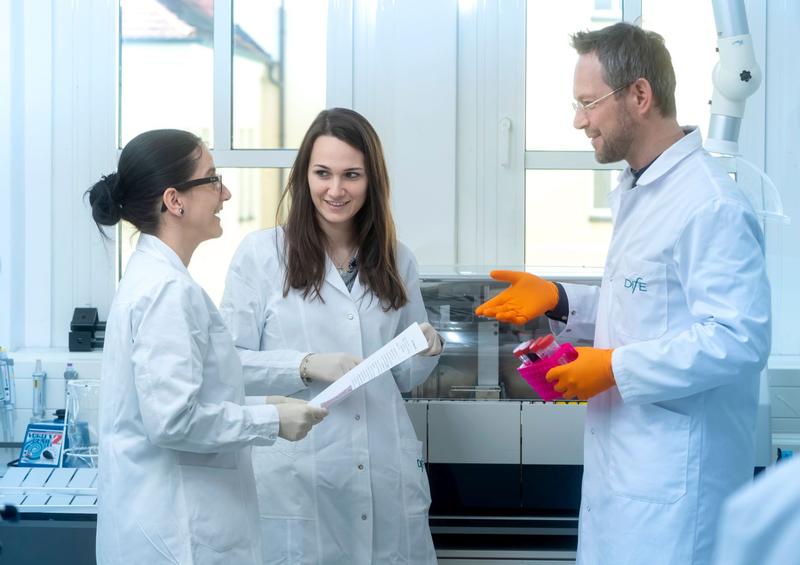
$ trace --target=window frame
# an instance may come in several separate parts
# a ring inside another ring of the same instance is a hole
[[[97,306],[101,320],[106,320],[120,274],[117,229],[105,229],[108,240],[99,237],[84,194],[100,175],[115,170],[120,151],[117,138],[119,93],[119,0],[97,2],[54,2],[45,10],[38,2],[10,3],[0,6],[6,31],[0,51],[0,57],[9,63],[0,76],[10,93],[0,104],[0,109],[11,117],[7,145],[0,146],[0,155],[8,155],[11,166],[0,188],[10,204],[0,215],[3,220],[0,273],[0,303],[9,314],[0,321],[0,344],[12,350],[65,348],[74,307]],[[292,165],[296,151],[287,149],[235,149],[231,147],[232,62],[225,63],[232,47],[232,0],[215,0],[214,69],[214,158],[219,168],[286,168]],[[328,85],[326,105],[353,106],[353,0],[344,0],[330,4],[328,41]],[[25,187],[12,198],[12,177],[16,187]],[[33,71],[37,69],[52,69],[52,73]]]
[[[530,170],[624,170],[625,162],[598,164],[592,150],[528,150],[525,146],[526,0],[503,2],[502,9],[495,3],[461,3],[459,15],[459,170],[458,241],[457,257],[460,264],[524,266],[525,262],[524,214],[525,173]],[[742,151],[750,160],[763,167],[763,148],[765,132],[764,88],[748,99],[747,120],[743,122],[740,144]],[[622,0],[622,21],[632,23],[642,20],[642,0]],[[512,133],[507,166],[501,162],[501,121],[510,119]],[[764,5],[751,5],[749,13],[753,30],[764,25],[766,14]],[[764,42],[759,40],[756,44],[756,58],[763,62],[765,54]],[[736,173],[734,160],[725,158],[727,172]],[[478,116],[475,120],[468,114],[475,110]],[[471,163],[468,156],[478,156]]]
[[[0,147],[0,156],[8,156],[11,166],[1,187],[9,205],[3,212],[0,276],[0,299],[7,315],[0,325],[0,345],[19,347],[65,347],[72,310],[77,306],[97,306],[104,321],[116,286],[114,232],[110,245],[99,238],[82,194],[102,173],[114,170],[118,156],[116,110],[118,95],[118,3],[114,0],[93,3],[53,3],[48,12],[37,3],[8,3],[2,8],[7,30],[0,56],[11,63],[0,75],[9,85],[11,97],[0,100],[0,110],[10,115],[9,143]],[[431,136],[437,147],[450,138],[453,142],[452,157],[445,151],[435,154],[445,162],[430,182],[438,188],[433,205],[443,222],[434,239],[443,256],[461,265],[521,265],[524,260],[524,177],[526,169],[613,169],[615,164],[597,165],[590,151],[525,151],[524,130],[524,93],[525,1],[516,0],[500,3],[454,0],[436,7],[437,26],[450,26],[448,18],[457,20],[457,33],[447,29],[458,44],[457,57],[441,56],[438,65],[452,60],[453,69],[441,68],[456,78],[457,97],[449,92],[442,105],[448,107],[458,101],[451,117],[434,105],[428,114],[437,120]],[[416,180],[414,153],[391,146],[400,143],[384,108],[375,71],[384,62],[363,48],[373,46],[370,26],[376,15],[366,0],[345,0],[330,4],[328,36],[328,106],[355,106],[380,127],[393,172],[408,166],[407,179]],[[231,149],[229,126],[215,128],[215,160],[220,168],[282,168],[291,165],[295,151],[284,149]],[[765,162],[765,87],[749,99],[739,144],[747,158],[763,169]],[[767,6],[748,1],[748,16],[759,62],[765,60]],[[215,24],[229,31],[215,34],[215,43],[230,53],[232,0],[216,0]],[[224,79],[215,79],[215,90],[230,85],[232,68],[225,71],[220,50],[214,68]],[[641,1],[623,0],[623,17],[627,22],[641,16]],[[504,131],[510,134],[505,166],[500,165],[498,137]],[[420,26],[411,7],[392,7],[404,11],[403,25]],[[215,103],[215,112],[229,111],[231,97],[223,92]],[[500,122],[510,117],[511,128],[503,131]],[[438,77],[426,76],[423,91]],[[33,69],[53,68],[52,77]],[[411,229],[400,219],[399,231]],[[54,88],[67,83],[73,88]]]
[[[233,144],[233,36],[234,32],[233,9],[235,0],[214,0],[213,21],[213,111],[212,120],[213,138],[210,153],[218,169],[290,169],[297,154],[297,149],[281,148],[236,148]],[[326,43],[327,72],[326,87],[326,107],[338,106],[351,107],[353,98],[352,79],[352,66],[341,63],[353,60],[353,0],[344,0],[329,5],[328,24]],[[116,231],[116,254],[115,285],[122,275],[122,253],[119,227]],[[117,56],[116,73],[120,70],[120,60]],[[117,101],[117,118],[121,110]],[[121,148],[117,147],[117,158],[121,152]],[[117,18],[116,27],[120,25]]]

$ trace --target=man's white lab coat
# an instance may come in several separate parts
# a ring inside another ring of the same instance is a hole
[[[624,171],[618,187],[608,196],[615,224],[601,287],[565,284],[571,312],[563,336],[593,338],[597,348],[614,348],[612,364],[617,386],[589,400],[585,432],[584,476],[580,517],[578,561],[581,565],[666,564],[698,565],[710,562],[720,509],[724,498],[752,477],[754,465],[754,438],[759,376],[770,351],[770,293],[766,274],[762,231],[749,203],[724,170],[703,150],[699,130],[693,130],[665,151],[643,174],[634,187],[630,169]]]

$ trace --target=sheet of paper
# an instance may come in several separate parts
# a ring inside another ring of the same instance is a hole
[[[427,341],[418,323],[413,323],[392,340],[310,400],[310,404],[327,408],[346,397],[354,391],[380,375],[427,348]]]

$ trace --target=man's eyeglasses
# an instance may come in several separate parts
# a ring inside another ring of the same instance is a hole
[[[222,174],[213,176],[190,180],[179,184],[171,185],[177,190],[186,189],[207,184],[212,184],[214,189],[219,192],[222,187]]]
[[[600,102],[618,92],[630,86],[630,84],[627,84],[616,89],[610,92],[603,96],[585,104],[577,101],[573,102],[572,106],[575,112],[581,111],[588,112],[594,109]]]

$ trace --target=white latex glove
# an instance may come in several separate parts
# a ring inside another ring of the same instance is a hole
[[[332,383],[360,363],[363,359],[344,353],[316,353],[308,356],[306,364],[306,374],[311,380]]]
[[[279,436],[290,441],[296,441],[305,437],[314,425],[322,421],[322,420],[329,412],[324,408],[310,405],[305,401],[296,399],[285,399],[288,400],[274,404],[279,414]]]
[[[307,403],[307,401],[291,397],[282,396],[276,395],[266,396],[264,401],[268,404],[282,404],[286,403],[305,404]]]
[[[428,345],[427,349],[426,349],[417,354],[423,356],[434,356],[439,355],[442,351],[442,347],[443,343],[439,335],[429,322],[424,322],[419,324],[420,327],[427,341]]]

